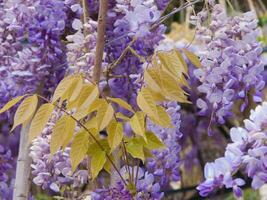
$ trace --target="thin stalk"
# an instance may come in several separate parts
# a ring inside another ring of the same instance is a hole
[[[138,160],[137,169],[135,180],[135,186],[137,186],[138,176],[139,170],[140,160]]]
[[[131,180],[131,178],[132,178],[129,166],[129,161],[126,149],[125,142],[126,141],[122,140],[122,144],[124,151],[126,160],[126,164],[128,169],[128,173],[130,182],[134,180]]]

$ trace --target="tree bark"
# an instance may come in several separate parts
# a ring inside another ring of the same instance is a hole
[[[18,156],[16,172],[16,176],[13,195],[13,200],[28,200],[29,196],[30,186],[30,176],[31,166],[30,168],[31,163],[31,159],[29,155],[29,150],[30,144],[28,140],[29,126],[28,124],[26,127],[22,127],[20,138],[19,154]]]
[[[108,0],[100,0],[99,11],[98,21],[97,34],[96,55],[95,53],[95,63],[93,71],[93,81],[97,84],[99,83],[101,74],[101,68],[103,56],[105,41],[106,22],[106,18],[108,9]]]

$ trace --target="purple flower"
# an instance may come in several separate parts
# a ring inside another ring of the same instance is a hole
[[[149,121],[148,124],[148,129],[154,132],[161,138],[163,142],[166,146],[166,148],[159,150],[154,150],[153,152],[154,158],[148,158],[147,166],[148,171],[154,175],[156,180],[159,182],[160,186],[164,187],[168,187],[171,181],[178,181],[180,178],[179,168],[180,164],[180,159],[179,155],[181,150],[180,141],[182,134],[179,129],[180,127],[180,106],[175,103],[169,103],[167,106],[167,111],[171,118],[175,128],[162,128],[154,124]]]
[[[212,6],[211,21],[209,27],[205,27],[198,23],[198,38],[204,41],[205,48],[200,55],[201,61],[203,67],[195,70],[194,74],[201,83],[198,88],[199,92],[205,96],[197,101],[197,106],[201,109],[199,114],[211,116],[211,121],[224,124],[226,119],[232,115],[232,109],[234,102],[240,99],[242,102],[240,109],[242,113],[248,104],[249,94],[252,90],[256,91],[252,94],[254,102],[261,102],[262,89],[264,88],[264,83],[262,75],[263,69],[263,64],[260,55],[262,51],[261,44],[255,39],[259,36],[259,31],[257,28],[257,21],[252,12],[247,12],[240,16],[228,17],[225,11],[220,5],[217,4]],[[205,20],[206,16],[202,19],[202,12],[199,16],[200,21]]]
[[[264,141],[266,140],[267,114],[267,103],[263,101],[262,105],[257,106],[254,111],[252,109],[249,119],[244,120],[245,127],[231,128],[230,133],[232,143],[227,145],[224,157],[218,158],[214,162],[206,164],[204,173],[206,180],[202,183],[197,188],[202,196],[206,196],[213,191],[223,186],[227,188],[232,188],[236,197],[242,196],[242,191],[240,187],[244,185],[245,181],[239,178],[234,178],[237,171],[241,170],[249,177],[252,179],[251,185],[253,189],[258,189],[267,182],[266,160],[267,150]]]
[[[41,186],[43,190],[47,190],[56,193],[60,193],[61,189],[65,186],[70,186],[61,193],[62,196],[67,196],[71,195],[74,199],[77,194],[75,191],[82,187],[88,183],[88,174],[87,165],[86,161],[82,162],[76,171],[72,173],[70,161],[70,147],[67,147],[63,150],[58,150],[55,155],[51,156],[50,151],[50,145],[52,129],[56,121],[60,115],[55,110],[51,119],[40,136],[34,140],[32,145],[30,149],[30,155],[33,161],[31,167],[32,167],[33,181],[36,185]]]
[[[7,200],[12,199],[13,187],[13,176],[16,174],[14,173],[16,172],[12,171],[14,167],[14,162],[11,153],[12,152],[4,147],[5,146],[0,145],[0,193],[3,200]]]

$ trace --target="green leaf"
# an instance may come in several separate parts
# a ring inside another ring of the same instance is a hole
[[[66,148],[65,147],[68,145],[72,138],[74,133],[76,124],[75,122],[70,116],[66,115],[62,117],[56,122],[56,123],[53,129],[51,137],[50,151],[52,156],[60,147]]]
[[[115,150],[120,143],[121,143],[123,136],[123,127],[121,123],[116,121],[117,120],[112,120],[108,126],[107,128],[108,136],[108,142],[111,149],[111,151]]]
[[[50,103],[45,103],[39,108],[34,117],[31,123],[31,125],[29,131],[29,142],[30,142],[42,132],[45,127],[45,126],[49,119],[54,109],[54,105]]]
[[[126,143],[126,150],[133,158],[137,158],[142,160],[144,163],[145,158],[143,146],[142,141],[137,139],[138,138],[134,138],[130,140]]]
[[[38,98],[37,95],[35,95],[25,98],[18,108],[15,114],[13,127],[12,127],[11,131],[13,130],[19,125],[29,121],[33,115],[37,107],[38,102]]]
[[[96,117],[98,122],[98,126],[99,130],[102,130],[109,124],[113,117],[114,113],[113,106],[112,108],[111,104],[104,103],[103,105],[99,107],[97,113]]]
[[[24,94],[23,96],[19,96],[15,98],[14,98],[5,104],[0,110],[0,114],[6,111],[12,107],[16,104],[23,98],[26,96]]]
[[[130,120],[130,125],[134,133],[141,136],[145,138],[145,116],[143,112],[139,111],[138,113],[137,111],[134,115]]]
[[[165,146],[161,141],[153,132],[149,131],[148,131],[144,134],[146,134],[147,142],[148,143],[144,143],[144,146],[150,150],[158,149],[160,148],[164,148]]]
[[[191,52],[186,49],[183,49],[183,51],[186,56],[191,62],[191,63],[197,67],[201,67],[202,65],[199,59],[195,54]]]
[[[106,153],[103,151],[95,151],[91,158],[91,167],[92,179],[95,179],[98,175],[99,173],[103,168],[106,162]]]
[[[87,132],[83,131],[78,133],[77,133],[74,138],[72,145],[71,144],[70,159],[73,173],[75,171],[80,162],[84,159],[87,154],[88,149],[89,145],[89,140]]]
[[[107,99],[113,102],[126,109],[134,113],[134,111],[132,107],[130,106],[132,105],[130,105],[125,101],[119,98],[112,98],[108,97]]]

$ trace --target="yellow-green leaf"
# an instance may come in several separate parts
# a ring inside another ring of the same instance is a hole
[[[149,116],[153,117],[154,118],[158,118],[156,104],[150,92],[147,88],[142,88],[140,92],[138,94],[137,99],[137,103],[139,107],[143,112]]]
[[[23,98],[24,98],[25,95],[21,96],[19,96],[15,98],[14,98],[5,104],[0,110],[0,114],[6,111],[12,107],[16,104]]]
[[[85,109],[89,107],[98,97],[99,95],[99,91],[97,86],[95,85],[90,85],[86,86],[86,88],[84,88],[82,93],[84,93],[80,95],[83,97],[79,99],[79,106],[81,109]]]
[[[79,108],[75,114],[74,115],[75,118],[79,120],[90,114],[92,112],[96,111],[99,107],[105,103],[107,102],[103,99],[97,99],[93,102],[92,102],[90,106],[86,108]]]
[[[96,118],[97,116],[98,126],[99,130],[102,130],[109,124],[113,117],[114,111],[112,106],[110,105],[112,104],[104,103],[103,105],[98,108]]]
[[[33,115],[37,107],[38,102],[38,98],[37,95],[33,95],[33,96],[28,97],[23,100],[23,101],[19,106],[15,114],[13,127],[12,127],[11,131],[19,125],[29,121]]]
[[[144,143],[144,147],[145,147],[151,150],[162,148],[166,147],[165,146],[162,142],[153,132],[149,131],[148,131],[144,134],[146,134],[147,142],[148,143]]]
[[[130,118],[119,112],[118,112],[114,115],[116,115],[116,118],[126,121],[129,121],[130,119]]]
[[[65,148],[69,143],[71,139],[72,139],[76,124],[75,121],[70,117],[71,116],[65,115],[58,120],[55,125],[52,132],[51,138],[50,151],[52,156],[60,147],[61,147]]]
[[[134,133],[143,137],[145,137],[145,117],[143,112],[136,112],[132,118],[130,120],[130,124],[132,129]]]
[[[99,173],[103,168],[106,162],[106,153],[103,151],[95,151],[95,152],[91,158],[91,167],[92,179],[95,179],[98,175]]]
[[[112,120],[108,126],[107,125],[108,138],[108,142],[111,149],[111,151],[115,150],[117,146],[121,143],[123,136],[123,127],[121,123],[116,121],[117,120]]]
[[[157,72],[157,70],[154,66],[153,68],[148,68],[150,69],[145,70],[144,75],[144,80],[146,84],[149,88],[155,92],[160,93],[161,91],[160,83],[159,76]]]
[[[183,68],[182,72],[186,75],[188,75],[188,66],[181,53],[177,50],[175,50],[175,52],[178,58],[178,66],[181,66]]]
[[[199,59],[195,54],[191,52],[186,49],[183,49],[183,51],[186,56],[192,63],[194,65],[197,67],[201,67],[202,65]]]
[[[76,80],[75,84],[73,84],[73,90],[71,92],[71,96],[69,101],[72,102],[70,101],[75,101],[79,96],[82,90],[83,86],[83,80],[84,79],[80,78]]]
[[[63,79],[58,85],[54,93],[52,100],[53,104],[55,102],[65,94],[68,89],[71,85],[73,81],[74,79],[75,81],[75,76],[71,75],[73,76],[68,76]]]
[[[181,58],[178,54],[176,50],[171,50],[173,51],[165,52],[158,52],[158,56],[165,69],[166,69],[175,77],[181,77],[183,72],[185,74],[189,73],[188,72],[188,69],[184,67],[180,60]]]
[[[133,158],[137,158],[142,160],[144,163],[145,157],[144,153],[143,144],[142,145],[141,140],[136,139],[138,138],[134,138],[132,139],[127,143],[126,144],[126,150]]]
[[[168,99],[166,98],[165,97],[162,93],[164,92],[162,90],[161,93],[156,92],[151,89],[152,88],[147,88],[150,92],[151,96],[153,97],[154,101],[158,102],[162,102]]]
[[[159,117],[158,119],[150,118],[152,122],[166,128],[173,128],[173,124],[172,124],[170,116],[168,114],[165,109],[161,106],[157,106],[157,110]]]
[[[73,173],[75,171],[80,162],[84,159],[87,154],[88,149],[89,145],[89,134],[84,131],[83,131],[76,134],[72,143],[70,153],[70,159]]]
[[[29,131],[29,142],[30,142],[42,132],[45,127],[46,123],[47,123],[54,109],[54,105],[50,103],[45,103],[39,108],[34,117],[31,123],[31,125]]]
[[[112,98],[108,97],[108,101],[109,100],[115,103],[128,110],[134,113],[134,111],[132,107],[130,106],[132,105],[130,105],[125,101],[119,98]]]
[[[162,90],[165,97],[170,100],[173,101],[177,101],[183,103],[188,103],[187,96],[184,94],[186,94],[182,88],[179,85],[178,78],[177,80],[172,76],[166,72],[166,71],[162,69],[160,74],[162,86]]]

